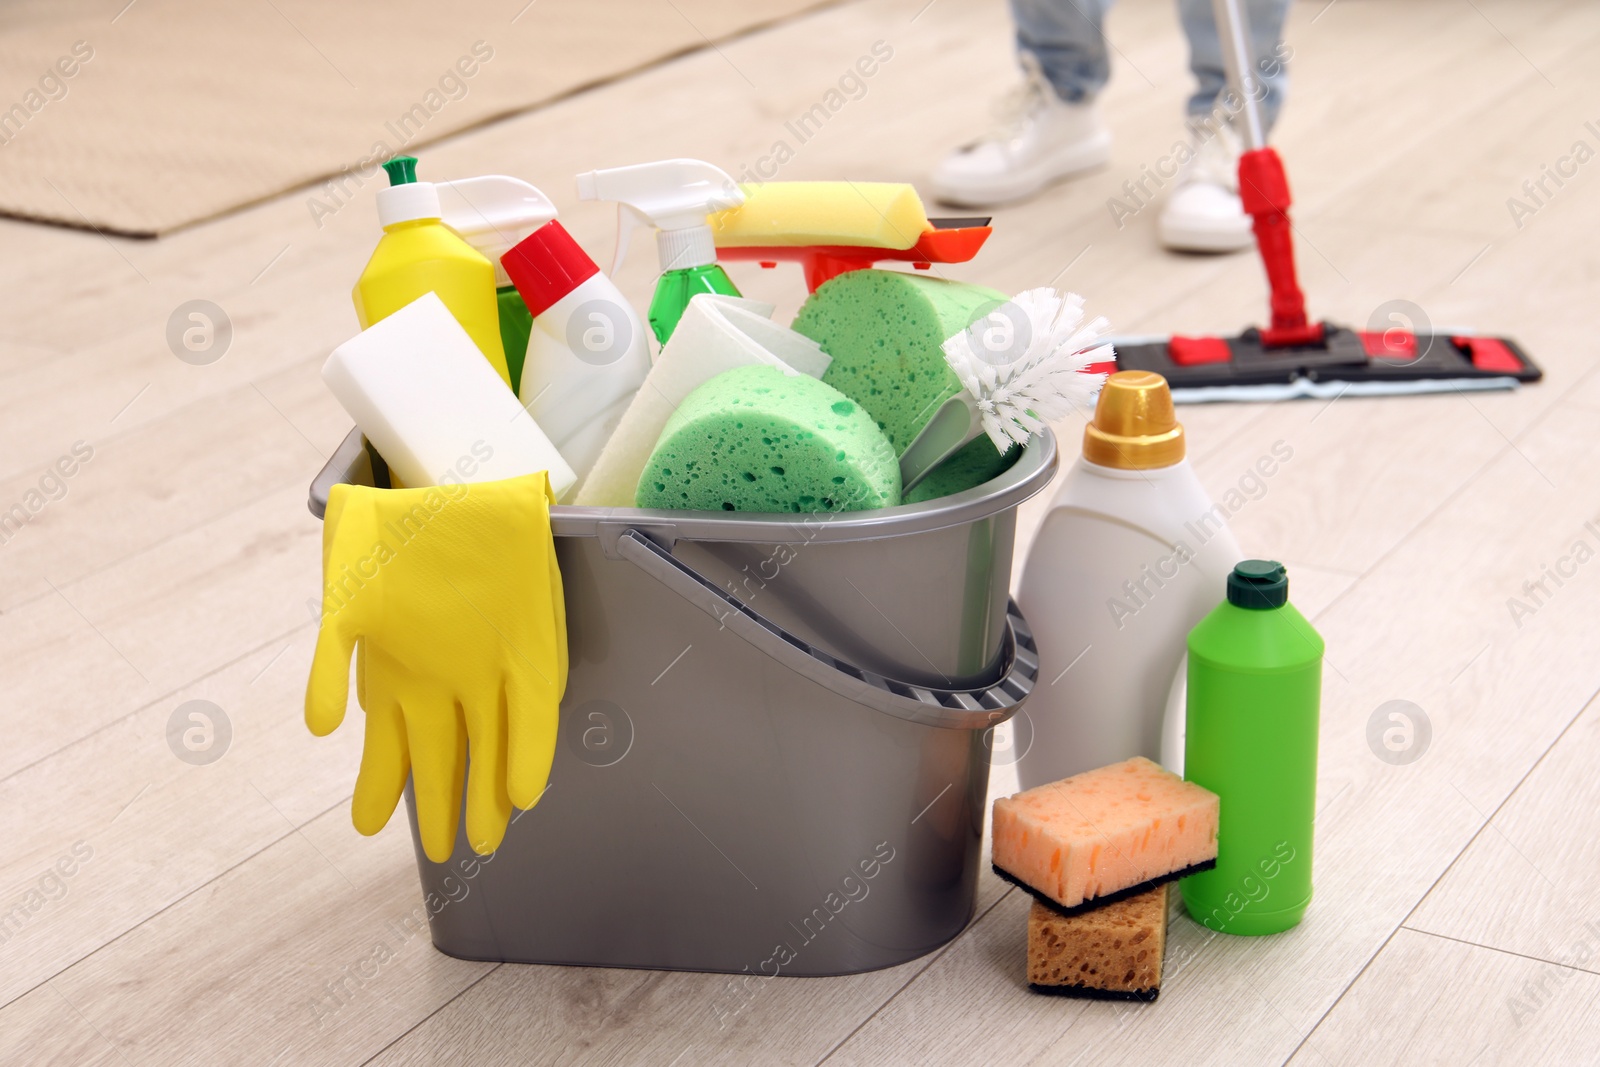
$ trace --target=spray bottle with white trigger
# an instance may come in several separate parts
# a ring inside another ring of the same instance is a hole
[[[611,275],[621,266],[633,230],[644,224],[656,229],[661,271],[648,315],[655,337],[664,346],[693,296],[706,292],[739,297],[739,292],[717,261],[714,237],[706,215],[741,205],[746,197],[731,177],[710,163],[682,158],[586,172],[577,176],[579,199],[616,201],[619,205],[618,243]]]
[[[502,265],[501,256],[558,215],[554,204],[537,188],[517,178],[501,175],[488,175],[436,184],[445,223],[484,256],[495,268],[500,333],[512,390],[519,390],[532,323],[532,314]]]

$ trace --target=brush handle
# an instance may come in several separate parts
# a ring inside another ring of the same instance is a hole
[[[901,487],[902,498],[956,451],[983,433],[981,421],[968,393],[964,391],[944,401],[900,457]]]

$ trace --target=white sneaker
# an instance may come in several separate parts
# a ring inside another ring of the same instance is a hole
[[[1238,158],[1240,151],[1236,134],[1226,125],[1215,133],[1198,126],[1191,128],[1193,140],[1199,141],[1196,153],[1184,166],[1175,188],[1159,216],[1158,225],[1159,240],[1168,249],[1193,252],[1230,252],[1244,249],[1254,245],[1252,220],[1243,210],[1238,191]]]
[[[1024,199],[1059,180],[1107,165],[1110,159],[1111,139],[1093,102],[1075,104],[1062,101],[1042,74],[1035,57],[1023,52],[1020,57],[1026,82],[1002,106],[1004,125],[986,138],[956,150],[939,163],[930,177],[935,198],[950,205],[984,207]]]

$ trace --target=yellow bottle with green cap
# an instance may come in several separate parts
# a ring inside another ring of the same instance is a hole
[[[443,222],[440,196],[433,183],[416,181],[416,158],[404,155],[383,164],[392,184],[377,195],[379,217],[384,233],[355,286],[352,294],[360,326],[365,329],[431,291],[437,294],[509,388],[511,383],[501,337],[494,265]]]
[[[1226,523],[1226,511],[1215,507],[1185,458],[1186,439],[1164,378],[1148,371],[1122,371],[1108,377],[1084,436],[1082,456],[1067,472],[1030,548],[1016,596],[1037,642],[1041,680],[1012,728],[1020,782],[1024,790],[1136,756],[1160,760],[1169,687],[1183,657],[1187,633],[1223,598],[1227,576],[1242,554]]]

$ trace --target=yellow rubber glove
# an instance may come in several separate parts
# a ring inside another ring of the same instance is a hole
[[[542,473],[496,482],[399,490],[340,485],[332,489],[324,522],[322,620],[306,695],[306,725],[319,737],[337,729],[346,711],[351,653],[357,652],[358,698],[367,715],[364,748],[351,817],[359,832],[373,835],[387,823],[411,774],[423,848],[433,862],[446,862],[453,850],[464,777],[467,785],[466,828],[470,845],[481,855],[499,847],[513,807],[531,808],[545,789],[554,755],[559,703],[568,677],[564,602],[549,520],[550,489]]]

